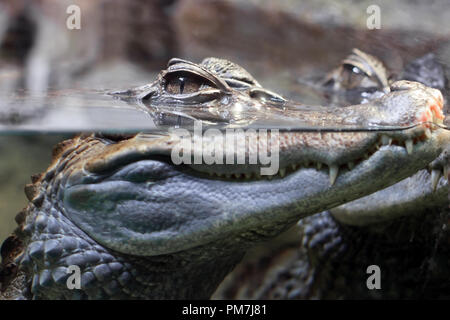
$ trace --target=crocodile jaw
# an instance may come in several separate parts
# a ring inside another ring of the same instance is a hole
[[[445,130],[435,130],[430,138],[415,145],[411,155],[403,147],[394,145],[383,146],[368,159],[361,162],[356,167],[341,174],[331,187],[327,171],[310,168],[299,169],[286,177],[269,180],[237,181],[233,180],[212,179],[194,173],[185,167],[179,168],[151,156],[125,165],[107,176],[91,173],[86,175],[86,170],[74,170],[59,188],[58,197],[62,202],[59,206],[68,217],[85,232],[101,244],[116,251],[141,256],[151,256],[183,251],[225,238],[232,237],[239,239],[255,231],[261,238],[278,234],[301,218],[314,213],[331,208],[374,192],[407,177],[425,166],[439,155],[442,150],[442,139],[449,139]]]

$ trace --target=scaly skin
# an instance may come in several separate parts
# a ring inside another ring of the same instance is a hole
[[[198,65],[178,60],[172,60],[167,71],[163,71],[155,83],[123,93],[145,101],[149,108],[174,108],[178,105],[196,108],[196,118],[207,120],[211,113],[229,123],[238,124],[243,120],[242,109],[255,110],[268,108],[260,114],[291,117],[296,116],[303,121],[317,124],[318,119],[325,123],[338,125],[371,124],[405,127],[417,125],[409,129],[381,132],[279,132],[280,173],[268,180],[256,175],[261,165],[172,165],[170,154],[181,142],[176,134],[140,134],[129,136],[81,135],[56,147],[53,162],[47,171],[34,179],[25,189],[31,204],[17,217],[19,227],[2,247],[2,269],[0,276],[3,298],[67,299],[152,298],[208,298],[225,276],[238,263],[249,246],[283,232],[301,218],[361,197],[390,185],[414,173],[436,158],[449,138],[449,133],[430,123],[440,121],[443,100],[439,91],[413,82],[396,82],[391,87],[392,92],[367,104],[349,107],[339,114],[323,109],[305,111],[264,89],[238,66],[218,59],[209,59]],[[70,264],[80,266],[82,275],[81,290],[68,290],[66,283]],[[325,169],[304,167],[304,162],[327,164],[330,170],[330,178]],[[203,137],[203,148],[208,151],[217,143],[214,139]],[[379,146],[386,137],[394,140],[395,144]],[[224,149],[224,158],[236,154],[232,150]],[[270,144],[277,142],[276,135],[271,133]],[[246,150],[247,156],[255,144],[250,144]],[[255,140],[260,147],[267,143],[261,140]],[[350,169],[338,168],[353,162]],[[229,112],[226,117],[220,110]]]

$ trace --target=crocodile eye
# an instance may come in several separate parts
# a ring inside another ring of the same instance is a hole
[[[351,89],[359,86],[366,76],[366,75],[362,70],[355,66],[347,64],[345,64],[344,67],[342,74],[342,82],[343,86],[349,89]]]
[[[177,73],[168,74],[165,79],[165,91],[170,94],[175,95],[182,94],[186,94],[198,92],[199,90],[207,88],[212,86],[209,81],[197,75],[185,72],[175,72]]]

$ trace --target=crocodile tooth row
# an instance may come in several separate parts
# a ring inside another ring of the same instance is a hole
[[[258,173],[209,173],[210,176],[228,179],[242,179],[246,180],[266,178],[270,180],[276,177],[284,177],[288,174],[298,170],[300,168],[316,168],[317,170],[321,170],[324,164],[320,162],[313,162],[305,160],[302,164],[290,164],[289,167],[280,168],[276,175],[268,175],[262,176]],[[383,146],[388,146],[394,143],[394,139],[386,135],[382,135],[379,141],[359,159],[347,162],[344,166],[348,167],[348,170],[352,170],[360,161],[368,159],[373,154]],[[330,185],[334,185],[339,173],[340,166],[336,164],[328,165]],[[413,139],[408,139],[404,141],[395,141],[396,144],[405,147],[408,154],[412,154],[415,143]],[[437,173],[434,173],[432,180],[433,186],[437,185],[440,176],[436,177]],[[424,133],[424,138],[431,138],[431,131],[428,127]]]

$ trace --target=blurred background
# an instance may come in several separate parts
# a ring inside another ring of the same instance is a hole
[[[400,73],[407,62],[433,51],[440,62],[446,66],[447,77],[450,63],[450,0],[413,1],[403,0],[392,1],[277,0],[64,0],[0,0],[0,122],[19,123],[28,117],[34,117],[43,112],[40,102],[33,99],[27,101],[27,96],[53,97],[60,92],[67,96],[69,89],[93,89],[100,90],[132,87],[150,82],[173,56],[197,62],[208,56],[226,58],[243,66],[265,87],[287,97],[301,101],[305,100],[305,92],[298,89],[300,78],[324,73],[334,67],[355,47],[379,57],[393,73]],[[15,227],[14,216],[27,203],[22,189],[32,174],[45,170],[50,162],[51,149],[54,144],[68,136],[52,135],[14,135],[3,133],[0,137],[0,240],[6,237]],[[368,29],[368,21],[374,12],[367,9],[375,4],[380,10],[380,29]],[[75,4],[80,10],[80,29],[71,29],[66,26],[74,13],[67,8]],[[18,96],[24,99],[22,104],[10,98]]]

